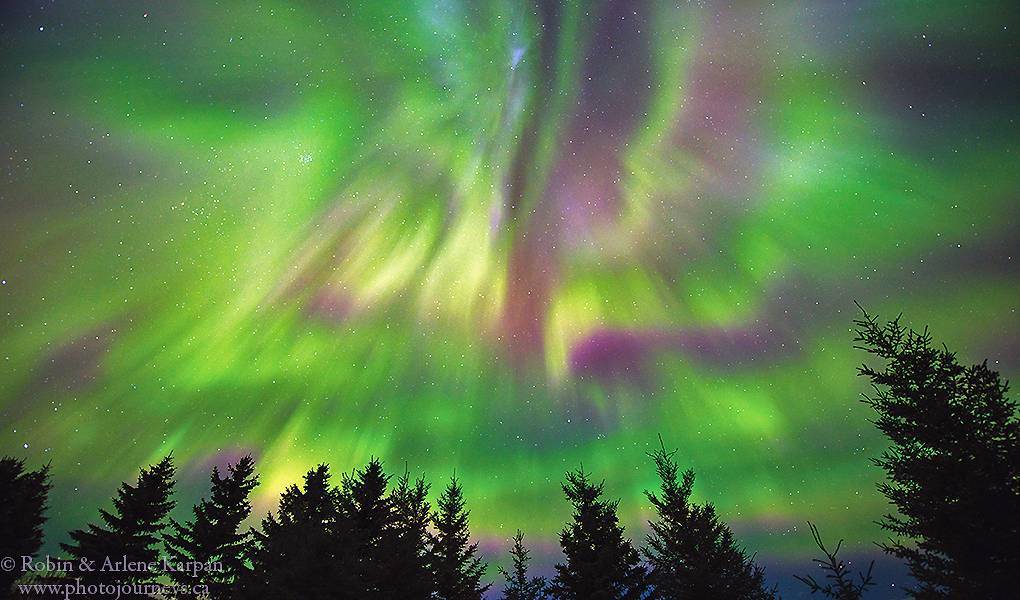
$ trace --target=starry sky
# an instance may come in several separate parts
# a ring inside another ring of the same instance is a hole
[[[885,537],[872,522],[888,509],[874,487],[882,474],[867,461],[884,447],[862,403],[850,327],[858,308],[924,325],[969,361],[987,359],[1009,378],[1020,372],[1018,297],[1020,10],[1010,1],[735,2],[410,0],[402,2],[17,2],[3,5],[0,41],[0,453],[54,465],[51,537],[82,524],[138,466],[175,452],[183,506],[199,497],[209,468],[251,451],[263,473],[257,509],[271,509],[279,491],[321,460],[342,472],[375,456],[440,481],[455,470],[466,486],[475,532],[492,556],[522,527],[539,554],[554,559],[557,531],[570,513],[557,485],[563,471],[579,465],[604,478],[632,535],[650,515],[640,492],[656,484],[646,455],[661,435],[698,474],[697,497],[714,502],[745,544],[767,562],[798,564],[812,555],[805,518],[861,553]]]

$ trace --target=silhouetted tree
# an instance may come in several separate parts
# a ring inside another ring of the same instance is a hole
[[[428,485],[423,478],[412,484],[406,471],[391,492],[387,493],[389,478],[378,459],[373,458],[366,466],[345,476],[339,489],[330,485],[328,467],[321,465],[306,475],[304,489],[292,486],[283,493],[278,516],[269,515],[263,522],[263,531],[255,534],[258,542],[250,574],[242,578],[235,595],[241,598],[366,598],[424,600],[431,598],[434,587],[429,558],[431,512],[428,502]]]
[[[794,575],[794,577],[808,586],[812,594],[821,593],[823,597],[839,600],[860,600],[868,588],[874,585],[872,574],[875,561],[871,562],[867,572],[858,574],[859,581],[855,581],[846,564],[838,558],[838,553],[843,542],[841,539],[831,553],[825,546],[821,539],[816,526],[808,522],[814,541],[825,557],[824,559],[813,559],[826,573],[827,583],[820,583],[811,575],[804,576]]]
[[[919,586],[910,593],[916,598],[1005,598],[1014,594],[1020,565],[1020,431],[1016,403],[1006,398],[1008,384],[984,363],[966,367],[945,347],[933,347],[927,328],[920,334],[901,325],[898,318],[883,325],[866,313],[856,322],[856,346],[885,361],[881,368],[862,366],[858,372],[870,380],[875,391],[863,400],[879,413],[875,424],[893,443],[874,463],[886,470],[887,480],[878,487],[899,512],[884,516],[880,525],[898,537],[884,547],[887,552],[906,561]]]
[[[390,503],[393,513],[393,522],[388,536],[385,556],[387,573],[390,580],[393,593],[395,598],[420,599],[431,599],[434,589],[433,576],[429,566],[429,554],[431,507],[428,501],[429,486],[423,477],[411,483],[407,470],[398,479],[390,495]]]
[[[35,471],[26,471],[23,460],[5,456],[0,459],[0,557],[13,557],[18,560],[23,556],[34,556],[40,549],[43,539],[43,525],[46,521],[47,499],[51,487],[49,469],[49,464]],[[21,574],[19,562],[18,568],[9,571],[0,569],[0,595],[4,597]]]
[[[345,477],[339,498],[344,530],[339,532],[338,543],[352,548],[351,562],[344,567],[345,575],[352,580],[348,585],[356,590],[359,598],[386,598],[395,597],[395,588],[406,583],[394,581],[391,572],[387,567],[393,566],[392,553],[396,548],[393,498],[386,493],[389,477],[385,473],[379,460],[373,458],[366,466]]]
[[[156,562],[159,557],[158,544],[162,532],[166,526],[166,517],[174,506],[173,495],[175,469],[170,455],[157,464],[141,470],[135,485],[123,483],[113,501],[114,511],[99,510],[103,525],[89,524],[86,529],[71,531],[70,536],[73,543],[60,545],[79,565],[84,558],[94,564],[94,570],[89,573],[78,571],[69,575],[72,581],[79,576],[85,584],[144,584],[152,582],[160,573],[147,569],[125,572],[111,570],[105,566],[108,560],[113,568],[119,560],[137,564]],[[131,597],[146,597],[132,594]]]
[[[262,532],[253,532],[258,545],[253,553],[252,570],[243,573],[235,590],[237,598],[253,599],[301,598],[311,600],[331,600],[337,598],[356,598],[356,590],[352,590],[341,575],[349,547],[337,543],[336,534],[340,520],[339,507],[339,491],[330,483],[331,477],[328,466],[322,463],[304,476],[303,486],[291,485],[282,493],[277,515],[269,513],[262,523]]]
[[[660,437],[660,448],[651,454],[660,480],[660,490],[658,494],[646,490],[645,495],[657,511],[657,520],[649,522],[651,532],[642,551],[649,566],[650,598],[668,600],[726,600],[736,598],[747,600],[763,600],[776,598],[776,593],[766,587],[763,569],[737,545],[728,526],[719,520],[711,503],[700,505],[690,502],[695,476],[693,470],[684,471],[681,479],[678,466],[674,458],[676,451],[667,451]]]
[[[530,561],[530,553],[523,543],[524,535],[519,529],[513,539],[514,544],[510,551],[512,559],[512,565],[511,572],[499,567],[500,572],[506,580],[503,590],[503,600],[542,600],[547,598],[546,590],[547,584],[545,577],[529,577],[528,570],[528,565]]]
[[[619,523],[616,511],[618,502],[601,500],[605,483],[593,484],[582,468],[576,471],[567,473],[563,489],[573,508],[572,522],[565,527],[560,535],[561,547],[567,562],[555,566],[557,573],[550,587],[550,594],[553,598],[565,600],[610,600],[640,598],[646,588],[644,571],[638,553],[624,535],[624,529]]]
[[[436,588],[436,597],[442,600],[479,600],[492,584],[481,585],[480,581],[485,572],[485,565],[477,554],[477,543],[471,543],[468,522],[469,511],[466,510],[462,489],[454,476],[438,501],[433,521],[436,531],[432,546],[432,567]]]
[[[240,530],[242,523],[251,513],[250,493],[258,484],[253,457],[243,456],[235,465],[228,466],[228,476],[222,477],[217,467],[213,468],[211,476],[211,494],[209,499],[204,498],[193,507],[193,519],[182,524],[171,518],[170,531],[164,537],[167,553],[167,564],[172,565],[167,574],[173,582],[187,586],[206,585],[210,596],[214,600],[228,597],[228,590],[245,568],[245,560],[252,554],[252,532]],[[209,564],[218,563],[222,570],[211,569],[191,573],[172,566],[191,562]],[[189,592],[186,597],[195,596]]]

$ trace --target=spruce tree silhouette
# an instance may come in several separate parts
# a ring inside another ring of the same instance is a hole
[[[396,546],[393,499],[387,492],[389,476],[384,473],[380,460],[372,458],[366,466],[345,477],[340,497],[340,506],[346,528],[341,534],[345,538],[341,542],[353,550],[352,561],[345,569],[347,576],[354,578],[350,585],[357,590],[358,598],[398,598],[397,587],[409,583],[394,581],[390,567],[394,566],[392,553]]]
[[[167,564],[172,565],[166,574],[175,584],[191,586],[200,585],[207,586],[209,599],[216,600],[229,597],[229,590],[245,568],[245,562],[251,554],[253,541],[251,531],[241,531],[242,522],[251,514],[250,494],[258,484],[253,457],[246,455],[234,465],[228,466],[228,475],[224,478],[215,466],[211,475],[211,494],[209,499],[204,498],[193,507],[193,519],[182,524],[171,518],[169,532],[163,536],[167,552]],[[223,570],[214,569],[191,572],[186,569],[174,568],[173,565],[190,562],[218,563]],[[193,597],[190,592],[181,597]]]
[[[834,550],[829,551],[821,540],[820,535],[816,526],[808,522],[814,541],[825,557],[824,559],[813,559],[826,574],[827,583],[820,583],[811,575],[804,576],[794,575],[796,579],[804,583],[810,590],[812,594],[820,592],[823,597],[835,600],[861,600],[864,596],[865,591],[874,584],[872,576],[875,561],[871,562],[867,572],[858,574],[859,581],[855,581],[846,564],[838,558],[838,553],[844,540],[839,541]]]
[[[48,464],[35,471],[26,471],[23,460],[5,456],[0,459],[0,557],[8,557],[35,556],[43,542],[43,525],[46,520],[47,500],[51,486]],[[0,569],[0,597],[5,597],[21,574],[20,567],[9,571]]]
[[[700,505],[690,502],[695,476],[693,470],[686,470],[680,479],[679,468],[674,458],[676,451],[667,451],[660,436],[660,448],[651,454],[660,480],[660,490],[658,494],[646,490],[645,495],[657,511],[657,520],[649,522],[650,528],[646,546],[642,550],[649,567],[650,598],[668,600],[725,600],[738,598],[744,600],[763,600],[776,598],[776,592],[766,587],[763,569],[737,545],[728,526],[719,520],[711,503]]]
[[[328,465],[322,464],[305,474],[302,488],[292,484],[282,493],[277,515],[270,513],[262,520],[262,532],[253,532],[258,545],[253,554],[251,570],[243,573],[235,587],[235,594],[238,598],[271,600],[297,598],[312,600],[324,600],[338,598],[357,598],[356,590],[351,589],[349,578],[345,580],[342,567],[351,563],[350,557],[343,554],[352,552],[350,548],[337,543],[336,534],[341,519],[338,506],[339,491],[330,483],[331,477]]]
[[[429,564],[429,543],[430,539],[431,507],[428,501],[429,484],[421,477],[412,484],[406,468],[404,474],[397,479],[397,483],[390,495],[390,502],[393,512],[393,521],[385,556],[387,573],[393,587],[394,597],[411,600],[431,598],[435,587]]]
[[[454,475],[438,501],[433,520],[436,531],[432,544],[431,559],[436,588],[436,597],[440,600],[479,600],[486,591],[490,588],[491,584],[482,585],[480,581],[485,571],[485,565],[477,554],[477,543],[471,543],[468,522],[469,511],[465,509],[462,489]]]
[[[883,325],[862,309],[863,317],[855,321],[857,347],[884,361],[879,369],[864,364],[858,373],[871,381],[874,391],[863,400],[879,413],[875,425],[891,440],[892,446],[873,462],[885,470],[888,479],[878,487],[898,511],[883,518],[880,525],[896,537],[883,547],[888,553],[905,560],[918,585],[909,592],[916,598],[1014,598],[1020,563],[1020,432],[1016,403],[1007,398],[1008,384],[985,363],[963,367],[953,352],[933,345],[927,329],[919,333],[900,325],[899,318]]]
[[[563,489],[573,508],[572,522],[563,529],[560,535],[561,547],[567,562],[555,566],[557,573],[549,589],[550,595],[558,600],[611,600],[641,598],[646,588],[645,575],[638,553],[624,535],[624,528],[619,524],[616,512],[618,501],[601,500],[605,483],[593,484],[582,467],[576,471],[567,473]]]
[[[528,570],[528,565],[530,561],[530,553],[523,543],[524,535],[519,529],[513,539],[514,544],[510,551],[512,559],[512,570],[508,571],[499,566],[499,571],[504,577],[506,581],[503,590],[503,600],[543,600],[548,597],[546,593],[547,583],[545,577],[529,577]]]
[[[115,569],[118,560],[136,564],[156,562],[159,558],[158,542],[166,524],[166,517],[175,505],[171,497],[175,483],[173,457],[169,455],[157,464],[141,470],[135,484],[123,483],[113,501],[114,508],[112,512],[100,508],[103,525],[89,524],[86,529],[71,531],[72,544],[59,544],[78,564],[84,559],[94,564],[94,571],[86,573],[80,570],[67,575],[72,582],[80,576],[82,584],[150,584],[160,573],[147,569],[124,571],[103,569],[108,560]],[[146,594],[121,594],[121,597],[150,597]]]

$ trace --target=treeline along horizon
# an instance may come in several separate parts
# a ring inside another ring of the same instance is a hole
[[[251,494],[259,482],[254,459],[248,454],[222,471],[212,468],[209,493],[196,504],[184,522],[172,518],[175,466],[170,456],[141,470],[135,482],[121,484],[109,510],[99,509],[99,521],[70,532],[60,557],[26,566],[21,557],[34,557],[42,546],[50,482],[49,464],[33,472],[18,458],[0,457],[0,593],[15,597],[66,597],[83,594],[173,598],[478,600],[492,588],[476,543],[471,540],[466,493],[455,476],[448,480],[434,507],[429,500],[430,483],[423,477],[387,474],[379,458],[337,478],[323,462],[282,492],[278,508],[264,516],[258,529],[243,526],[252,513]],[[882,363],[857,370],[873,384],[864,401],[878,413],[873,423],[889,438],[889,448],[873,461],[887,476],[878,486],[895,510],[878,520],[891,537],[881,548],[905,562],[915,583],[906,592],[911,598],[1014,598],[1018,587],[1012,582],[1020,567],[1020,426],[1016,403],[1008,398],[1008,383],[983,363],[964,367],[947,347],[934,344],[928,331],[911,331],[895,320],[883,323],[865,312],[856,324],[856,346]],[[660,437],[658,449],[648,455],[660,481],[658,490],[644,492],[655,513],[643,543],[634,544],[617,518],[617,501],[604,498],[604,483],[580,467],[565,474],[561,488],[573,511],[559,535],[562,556],[551,579],[532,575],[524,533],[518,531],[509,550],[512,565],[497,568],[506,600],[729,599],[776,599],[779,592],[766,584],[765,572],[736,540],[711,503],[692,503],[694,470],[682,470]],[[808,526],[823,557],[815,561],[825,577],[797,576],[814,593],[840,600],[861,599],[874,584],[871,569],[855,574],[825,543],[814,524]]]
[[[174,507],[175,469],[172,455],[143,469],[134,484],[123,483],[113,501],[114,511],[99,510],[102,523],[70,532],[71,542],[59,544],[65,556],[34,559],[23,585],[84,585],[90,589],[167,581],[163,591],[185,590],[174,597],[193,597],[196,589],[221,598],[480,598],[493,584],[483,581],[486,567],[470,537],[467,504],[461,484],[454,475],[446,485],[433,508],[429,501],[430,483],[423,477],[412,480],[406,470],[396,477],[385,472],[382,461],[375,458],[335,481],[328,464],[319,464],[283,491],[278,508],[262,519],[261,528],[243,528],[252,511],[250,495],[260,481],[251,454],[242,457],[223,472],[213,467],[209,494],[193,506],[190,518],[182,523],[169,516]],[[627,537],[616,516],[616,502],[603,498],[604,486],[581,467],[566,474],[562,488],[573,509],[572,519],[560,533],[564,559],[552,581],[529,574],[530,553],[519,530],[508,550],[514,562],[510,569],[499,568],[506,598],[642,598],[671,558],[673,529],[681,526],[699,536],[700,555],[691,554],[683,560],[690,572],[707,569],[732,579],[726,587],[741,590],[740,598],[776,597],[765,585],[764,572],[735,542],[728,527],[717,518],[713,506],[689,503],[695,474],[690,470],[681,473],[673,456],[661,443],[651,457],[661,479],[661,490],[646,495],[660,514],[646,545],[638,550]],[[45,482],[48,467],[26,474]],[[21,461],[5,458],[5,462],[23,469]],[[94,569],[82,572],[82,559]],[[19,567],[24,567],[23,555],[16,557]],[[711,547],[714,558],[703,552]]]

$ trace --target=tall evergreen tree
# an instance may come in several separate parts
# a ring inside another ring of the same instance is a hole
[[[878,487],[898,511],[883,518],[880,525],[895,536],[885,547],[886,552],[905,560],[918,584],[910,593],[916,598],[1006,598],[1016,592],[1016,575],[1020,570],[1020,432],[1016,402],[1007,398],[1008,384],[985,363],[964,367],[946,346],[934,347],[927,329],[919,333],[902,326],[898,318],[883,325],[866,313],[856,322],[857,347],[884,361],[881,367],[861,366],[859,373],[870,380],[875,391],[863,400],[879,413],[875,425],[891,440],[891,447],[874,462],[886,471],[887,480]]]
[[[5,456],[0,459],[0,557],[34,556],[39,550],[43,541],[43,526],[46,520],[47,500],[51,487],[49,469],[49,464],[35,471],[26,471],[23,460]],[[21,574],[19,569],[8,570],[0,570],[0,596],[5,595]]]
[[[530,560],[530,553],[523,543],[524,535],[519,529],[513,539],[514,543],[510,551],[512,566],[510,572],[500,567],[499,570],[506,580],[503,590],[503,600],[543,600],[547,598],[546,589],[548,584],[544,577],[529,577],[528,568]]]
[[[644,571],[638,553],[624,535],[624,529],[619,523],[616,510],[619,502],[603,500],[604,483],[592,483],[582,468],[576,471],[567,473],[563,489],[573,508],[572,522],[566,526],[559,536],[566,562],[555,566],[557,573],[550,587],[550,595],[557,600],[612,600],[640,598],[646,588]]]
[[[164,537],[167,553],[167,563],[172,565],[167,574],[174,583],[189,586],[206,585],[212,600],[228,597],[229,588],[245,569],[245,561],[251,554],[252,532],[241,530],[242,523],[251,513],[250,493],[258,484],[253,457],[246,455],[234,465],[228,466],[228,474],[224,478],[214,466],[211,477],[211,495],[209,499],[204,498],[193,507],[193,519],[182,524],[171,518],[170,531]],[[172,567],[177,564],[191,562],[219,565],[223,570],[212,569],[193,572]]]
[[[379,460],[373,457],[366,466],[345,477],[339,501],[345,529],[339,533],[338,543],[351,548],[353,561],[345,567],[345,575],[352,579],[350,584],[357,592],[359,598],[394,598],[393,587],[397,585],[386,568],[390,564],[391,552],[394,548],[393,500],[387,493],[389,477],[385,473]]]
[[[436,588],[436,597],[440,600],[479,600],[486,591],[490,588],[491,584],[481,585],[481,579],[485,571],[485,565],[477,553],[477,543],[471,543],[468,522],[469,511],[466,510],[461,486],[454,475],[439,500],[433,520],[436,531],[432,546],[432,562]]]
[[[148,569],[126,572],[104,569],[108,560],[115,569],[117,561],[125,560],[130,563],[151,563],[159,560],[158,542],[166,524],[166,519],[175,504],[171,497],[173,491],[175,469],[170,455],[157,464],[141,470],[135,485],[123,483],[113,501],[114,511],[99,510],[103,525],[90,524],[84,529],[70,532],[71,544],[61,544],[62,549],[80,564],[82,558],[95,564],[91,573],[78,572],[71,574],[72,578],[80,576],[84,584],[149,584],[160,574]]]
[[[435,586],[430,568],[428,551],[430,539],[431,507],[428,501],[429,486],[423,477],[412,482],[406,470],[399,478],[390,495],[390,503],[393,513],[392,531],[387,538],[386,567],[395,597],[410,600],[424,600],[432,597]]]
[[[358,598],[342,575],[342,566],[346,563],[348,548],[336,542],[336,535],[341,519],[339,512],[339,491],[332,485],[328,465],[322,464],[304,475],[303,486],[291,485],[282,493],[277,515],[269,513],[262,523],[262,532],[254,532],[257,545],[252,558],[252,570],[243,573],[235,587],[235,597],[254,600],[286,598],[300,598],[310,600],[332,600],[338,598]]]
[[[763,570],[736,543],[728,526],[719,520],[711,503],[699,505],[690,501],[695,476],[693,470],[687,470],[680,476],[678,465],[674,459],[676,451],[667,451],[660,437],[660,448],[651,454],[660,480],[660,493],[644,492],[656,510],[658,519],[649,523],[651,532],[642,551],[649,566],[650,598],[668,600],[726,600],[736,598],[747,600],[763,600],[775,598],[775,593],[766,587]]]

